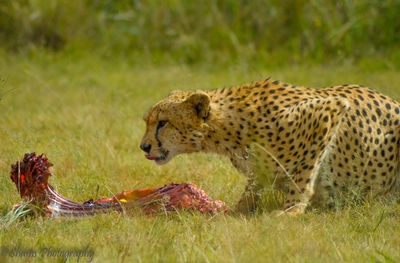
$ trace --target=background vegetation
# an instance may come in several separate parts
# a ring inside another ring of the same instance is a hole
[[[8,50],[28,50],[34,47],[41,47],[57,51],[76,50],[98,53],[105,56],[132,56],[143,55],[160,64],[167,57],[179,62],[189,63],[217,61],[227,63],[237,60],[270,65],[279,59],[279,65],[305,61],[325,62],[329,60],[338,61],[344,60],[359,61],[379,58],[384,66],[389,67],[400,63],[400,0],[361,0],[353,1],[345,0],[329,1],[307,0],[218,0],[214,1],[156,0],[110,0],[100,1],[82,0],[78,1],[58,0],[51,1],[31,0],[1,0],[0,5],[0,43]]]
[[[160,167],[145,159],[138,146],[145,128],[142,116],[150,106],[173,90],[210,89],[235,85],[271,76],[289,83],[314,87],[348,83],[364,84],[400,101],[399,47],[400,1],[378,0],[338,1],[294,0],[212,1],[156,0],[134,1],[0,0],[0,216],[5,215],[20,198],[9,177],[10,165],[23,157],[24,152],[46,153],[53,163],[51,183],[61,193],[73,200],[80,201],[107,196],[125,189],[160,186],[172,182],[193,182],[214,198],[224,200],[231,208],[237,202],[244,187],[245,178],[234,169],[226,158],[214,155],[198,154],[178,156],[166,166]],[[151,217],[117,214],[103,215],[77,220],[60,220],[31,217],[13,222],[0,221],[0,247],[36,249],[50,247],[68,249],[90,247],[96,253],[93,262],[400,262],[400,203],[369,202],[328,211],[313,210],[297,218],[273,217],[268,212],[280,205],[270,201],[266,196],[263,209],[252,215],[207,216],[185,212],[174,215]],[[2,256],[0,250],[0,262],[27,262],[27,258],[13,258]],[[28,258],[32,262],[55,262],[54,258]]]

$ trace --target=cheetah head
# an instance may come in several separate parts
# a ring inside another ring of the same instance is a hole
[[[141,142],[140,148],[146,153],[145,157],[150,160],[154,160],[156,164],[163,165],[169,162],[173,157],[182,153],[191,153],[201,151],[201,143],[205,136],[205,131],[207,128],[206,121],[210,113],[210,99],[209,95],[201,91],[195,92],[187,92],[175,91],[166,98],[157,103],[145,114],[144,119],[146,123],[146,131]]]

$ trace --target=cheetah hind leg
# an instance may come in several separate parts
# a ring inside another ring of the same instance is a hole
[[[308,127],[308,136],[302,138],[308,147],[305,150],[297,149],[302,154],[297,158],[301,160],[291,173],[290,184],[287,192],[283,210],[273,213],[279,215],[288,214],[286,215],[295,216],[304,212],[310,201],[314,193],[314,184],[317,178],[321,163],[329,153],[330,148],[329,146],[335,137],[337,132],[340,127],[343,116],[349,108],[349,102],[343,98],[333,97],[327,98],[303,101],[288,109],[290,115],[298,128],[295,135],[303,130],[299,127]],[[282,113],[287,115],[287,112]]]

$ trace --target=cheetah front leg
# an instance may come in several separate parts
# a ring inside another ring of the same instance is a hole
[[[304,212],[310,201],[314,193],[313,183],[317,178],[319,166],[318,162],[311,166],[314,167],[311,171],[304,170],[294,174],[291,180],[289,188],[286,194],[286,196],[283,210],[274,212],[278,215],[285,214],[293,216],[304,213]]]
[[[241,158],[236,156],[231,159],[233,165],[241,172],[247,177],[247,184],[238,204],[236,205],[235,210],[236,212],[243,213],[253,212],[257,207],[258,201],[261,199],[264,186],[258,179],[257,174],[254,169],[254,164],[255,160],[253,156],[246,158]]]
[[[246,213],[255,211],[257,207],[257,205],[260,200],[262,196],[262,191],[265,187],[259,183],[254,177],[249,177],[248,180],[246,187],[242,195],[240,200],[236,206],[236,211],[242,213]]]
[[[340,127],[343,117],[349,106],[348,101],[341,98],[336,97],[330,98],[313,99],[301,102],[288,109],[292,120],[297,124],[294,126],[293,135],[297,140],[297,146],[293,151],[299,153],[296,158],[297,165],[288,174],[290,182],[283,209],[278,214],[298,215],[303,213],[308,205],[314,193],[314,182],[316,181],[320,165],[324,159],[329,153],[329,146],[335,137],[337,132]]]

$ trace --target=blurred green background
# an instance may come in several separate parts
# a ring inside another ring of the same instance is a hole
[[[211,89],[243,84],[269,76],[298,86],[322,87],[347,83],[364,84],[400,101],[400,1],[380,0],[329,1],[283,0],[221,0],[217,1],[159,0],[130,1],[112,0],[0,0],[0,201],[0,218],[8,213],[14,204],[22,201],[9,177],[10,164],[20,160],[25,152],[46,153],[53,164],[51,183],[59,192],[72,200],[81,201],[109,196],[126,189],[158,187],[171,182],[192,182],[205,191],[211,198],[223,200],[230,207],[234,207],[243,191],[246,178],[231,165],[228,158],[204,153],[178,156],[167,165],[160,167],[147,160],[138,146],[146,128],[142,117],[148,108],[173,90]],[[174,215],[151,217],[113,215],[100,215],[80,220],[51,220],[34,217],[14,221],[0,220],[0,246],[40,249],[52,246],[56,248],[84,248],[88,245],[95,250],[95,262],[400,262],[400,235],[393,235],[393,229],[400,229],[400,204],[368,203],[325,211],[313,210],[298,218],[272,217],[268,211],[282,207],[269,187],[259,211],[253,215],[239,215],[207,217],[196,213],[184,212]],[[11,258],[0,254],[0,262],[65,262],[63,258]]]
[[[328,1],[306,0],[226,0],[208,1],[166,0],[162,1],[148,0],[111,0],[99,1],[81,0],[77,1],[61,0],[0,0],[0,54],[7,52],[32,52],[32,50],[43,49],[71,54],[92,53],[106,58],[115,57],[129,58],[139,64],[145,61],[157,64],[173,61],[186,64],[205,63],[230,64],[234,62],[243,62],[261,66],[282,65],[296,63],[325,63],[349,61],[353,63],[372,64],[379,67],[391,68],[400,66],[400,0],[360,0],[354,1],[344,0]]]

